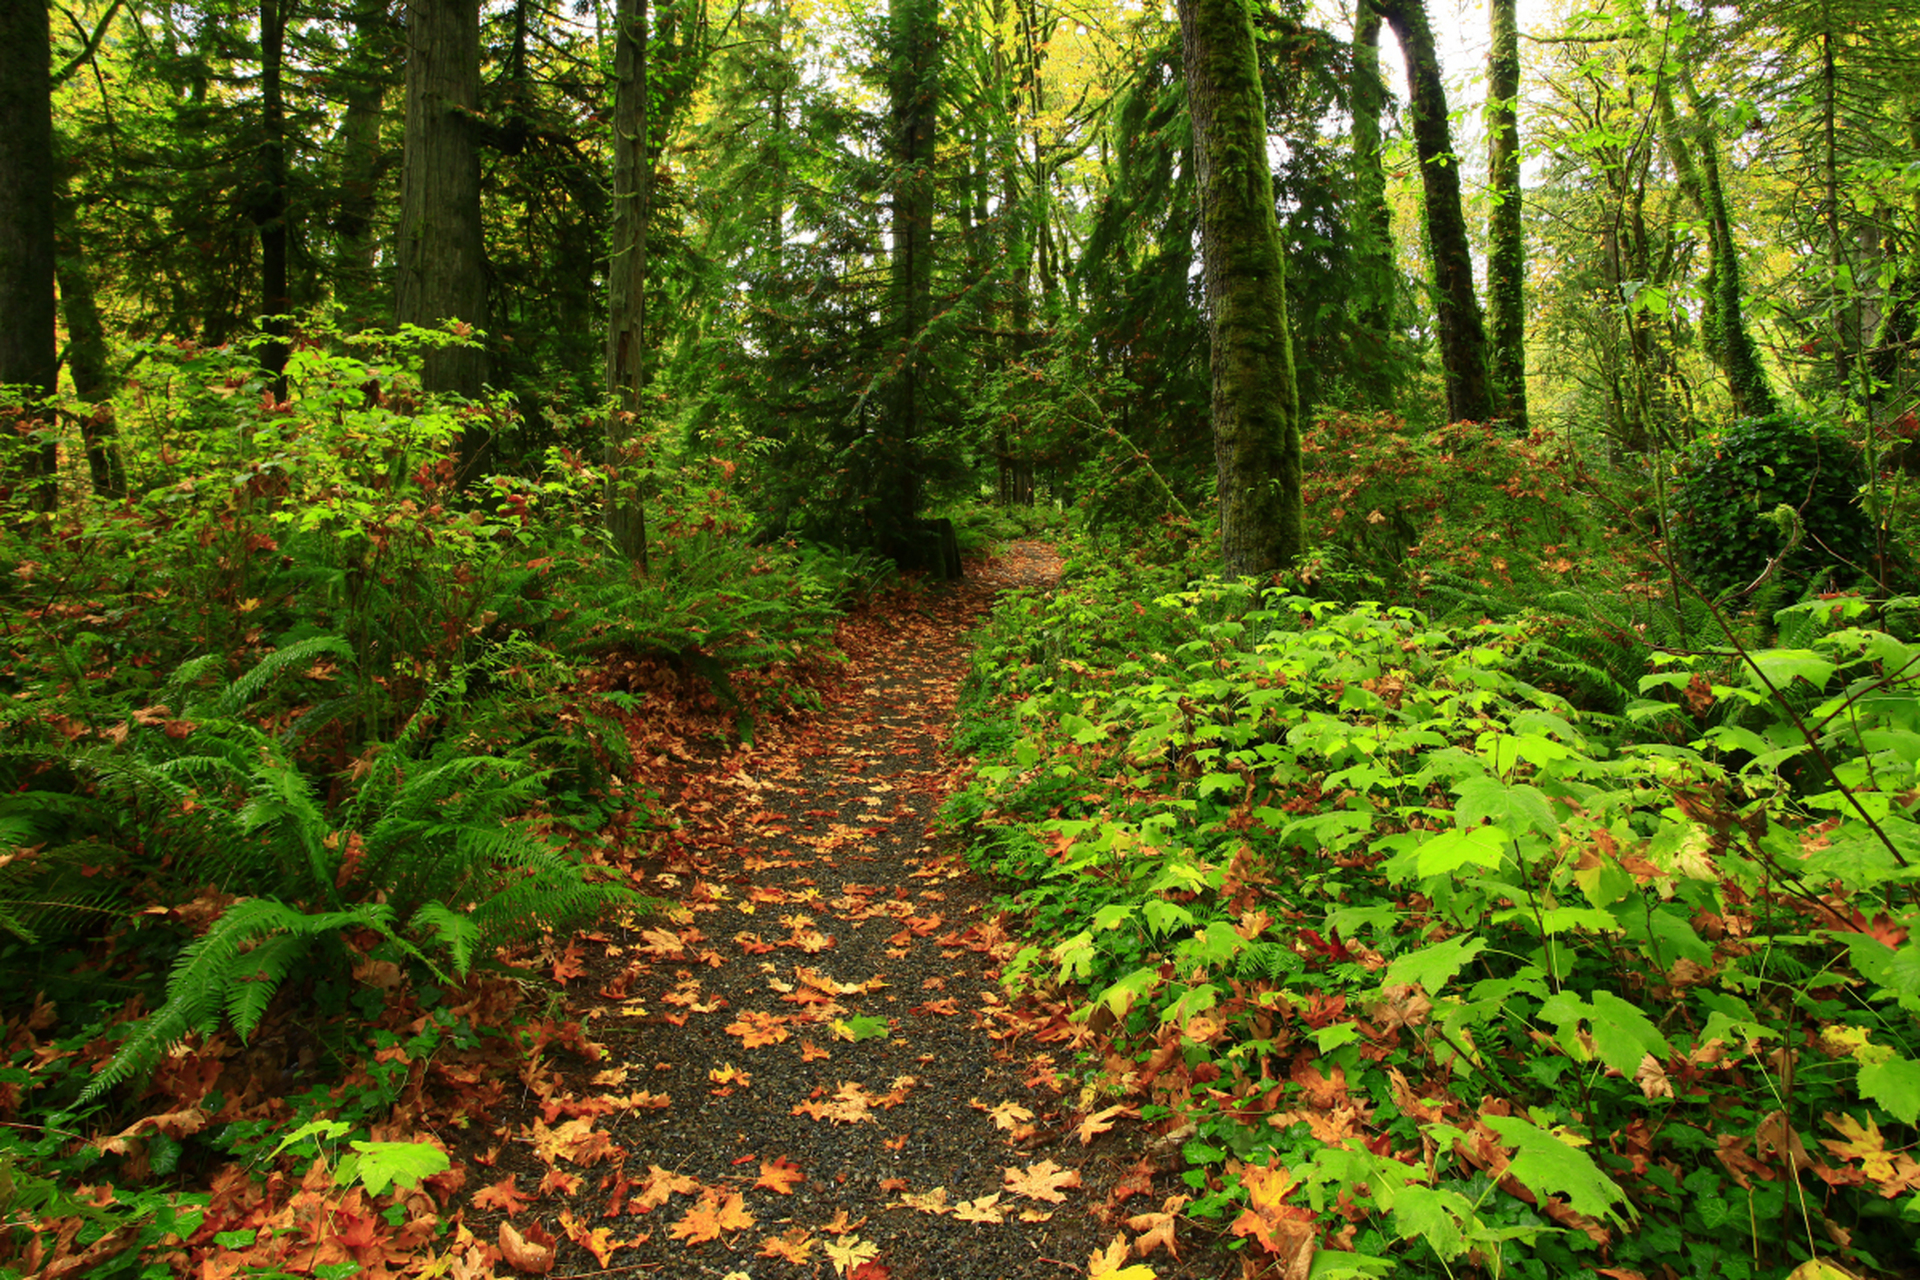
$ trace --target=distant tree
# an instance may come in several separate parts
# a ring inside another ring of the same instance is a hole
[[[1461,196],[1458,160],[1452,144],[1444,82],[1424,0],[1362,0],[1373,4],[1396,33],[1407,68],[1412,126],[1425,196],[1425,217],[1449,420],[1487,421],[1497,412],[1489,379],[1486,330],[1474,288],[1472,256]]]
[[[1521,73],[1515,0],[1490,0],[1491,45],[1488,57],[1488,95],[1486,118],[1488,133],[1489,187],[1493,202],[1488,221],[1488,291],[1491,315],[1491,364],[1497,415],[1522,434],[1527,430],[1526,360],[1525,261],[1518,118]]]

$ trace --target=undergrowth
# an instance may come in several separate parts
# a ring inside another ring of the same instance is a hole
[[[1084,1060],[1087,1106],[1127,1105],[1183,1147],[1193,1215],[1219,1218],[1236,1240],[1293,1272],[1317,1244],[1313,1275],[1681,1273],[1780,1278],[1816,1257],[1869,1272],[1912,1270],[1920,1231],[1920,944],[1912,940],[1920,862],[1920,647],[1880,626],[1889,615],[1852,596],[1795,604],[1765,626],[1702,613],[1685,644],[1636,644],[1602,710],[1541,676],[1542,615],[1432,617],[1420,611],[1209,579],[1169,586],[1104,552],[1074,558],[1057,593],[1007,600],[980,641],[960,735],[977,775],[944,816],[969,835],[977,865],[1014,883],[1014,905],[1058,945],[1026,948],[1006,970],[1009,983],[1070,991],[1101,1048]]]

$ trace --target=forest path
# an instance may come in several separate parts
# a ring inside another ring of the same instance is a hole
[[[1051,584],[1059,570],[1051,547],[1021,542],[950,589],[933,590],[848,630],[853,665],[820,714],[765,729],[760,741],[689,772],[672,805],[683,826],[635,877],[676,910],[579,938],[554,965],[566,986],[564,1014],[602,1054],[544,1058],[524,1077],[526,1101],[486,1178],[507,1175],[475,1196],[467,1224],[490,1243],[517,1194],[544,1192],[508,1224],[543,1253],[538,1219],[555,1238],[554,1275],[643,1274],[756,1280],[817,1275],[869,1280],[1015,1280],[1088,1274],[1089,1256],[1114,1239],[1118,1218],[1158,1210],[1167,1194],[1114,1134],[1087,1144],[1076,1139],[1069,1028],[1058,1010],[1012,1009],[994,979],[1016,947],[995,917],[989,886],[931,840],[931,823],[956,771],[943,749],[968,661],[967,635],[1005,590]]]

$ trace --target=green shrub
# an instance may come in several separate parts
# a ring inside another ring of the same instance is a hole
[[[1743,589],[1759,580],[1771,561],[1784,553],[1778,572],[1801,582],[1832,580],[1845,585],[1870,575],[1877,551],[1872,523],[1858,505],[1858,492],[1868,478],[1857,450],[1832,426],[1786,413],[1746,421],[1694,447],[1681,462],[1668,535],[1680,566],[1711,594]],[[1792,519],[1779,514],[1781,507],[1797,514]]]

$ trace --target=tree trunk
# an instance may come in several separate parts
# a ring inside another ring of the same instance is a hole
[[[607,437],[608,489],[605,510],[606,524],[620,552],[645,571],[648,563],[645,513],[637,483],[640,462],[631,443],[639,420],[640,394],[644,376],[647,239],[651,189],[647,68],[648,13],[646,0],[619,0],[616,12],[615,84],[613,88],[613,202],[609,270],[609,325],[604,374],[613,403]]]
[[[340,182],[336,218],[339,249],[335,272],[335,293],[348,299],[348,324],[358,327],[371,324],[371,300],[375,293],[377,253],[372,230],[377,207],[380,168],[380,129],[385,91],[385,72],[380,59],[389,20],[384,0],[364,0],[353,10],[353,57],[343,93],[344,105],[338,137],[340,152]]]
[[[1392,212],[1387,200],[1380,127],[1385,95],[1379,69],[1378,48],[1381,20],[1377,11],[1362,3],[1357,14],[1353,46],[1352,139],[1355,180],[1354,217],[1359,325],[1377,345],[1371,359],[1362,360],[1358,389],[1370,407],[1383,410],[1393,408],[1394,393],[1387,347],[1394,337],[1397,273],[1393,259]]]
[[[430,327],[453,321],[478,330],[486,325],[486,267],[480,205],[480,164],[471,120],[480,98],[478,0],[409,0],[407,18],[408,63],[396,311],[399,322]],[[426,390],[478,398],[486,376],[485,349],[476,346],[433,349],[425,356],[423,380]],[[464,484],[484,466],[489,436],[482,426],[468,425],[459,442],[459,480]]]
[[[20,484],[33,508],[50,511],[57,502],[57,457],[51,406],[42,411],[32,402],[51,397],[56,390],[54,176],[50,95],[51,49],[46,0],[0,0],[0,430],[9,433],[44,432],[44,442],[21,450],[7,472],[0,472],[0,495]]]
[[[1491,0],[1487,119],[1489,139],[1489,177],[1493,206],[1489,215],[1488,289],[1491,317],[1491,371],[1496,399],[1496,414],[1522,435],[1528,429],[1525,369],[1524,244],[1517,108],[1521,75],[1515,0]]]
[[[1487,364],[1487,345],[1482,316],[1474,290],[1472,260],[1461,195],[1457,160],[1452,147],[1444,85],[1424,0],[1371,0],[1397,35],[1406,62],[1414,139],[1422,174],[1428,247],[1433,270],[1438,328],[1450,420],[1487,421],[1495,415]]]
[[[286,339],[291,302],[288,284],[288,209],[283,70],[287,9],[293,0],[260,0],[261,101],[261,134],[255,192],[251,211],[260,243],[262,330],[269,338],[262,352],[262,366],[274,379],[277,395],[284,396],[284,372],[288,351]]]
[[[60,308],[68,336],[66,362],[83,415],[82,430],[91,479],[96,496],[107,498],[125,497],[127,490],[123,464],[115,436],[107,342],[73,205],[67,190],[67,172],[64,165],[58,170],[56,194],[56,271]]]
[[[1297,393],[1287,315],[1283,251],[1268,160],[1264,104],[1248,0],[1179,0],[1185,73],[1197,163],[1202,254],[1211,343],[1211,414],[1217,473],[1223,563],[1227,574],[1265,576],[1290,565],[1303,548],[1302,465]]]
[[[875,513],[876,534],[911,559],[920,497],[915,450],[923,416],[926,378],[925,331],[931,316],[931,231],[933,216],[935,129],[938,95],[936,0],[889,0],[889,93],[894,167],[889,302],[895,365],[890,371],[881,436],[882,461]]]
[[[1729,383],[1736,417],[1762,417],[1777,412],[1777,403],[1746,326],[1742,308],[1740,265],[1721,182],[1716,142],[1706,119],[1705,108],[1682,61],[1680,77],[1689,101],[1689,120],[1683,125],[1676,109],[1670,87],[1661,76],[1655,79],[1656,106],[1678,184],[1706,221],[1709,237],[1712,328],[1717,338],[1715,352]],[[1696,165],[1694,148],[1700,153]]]

